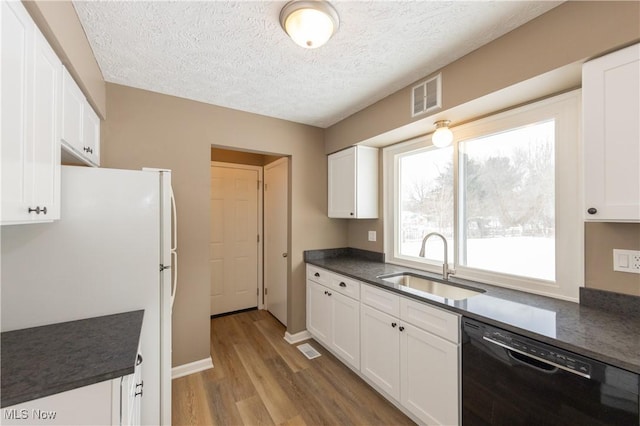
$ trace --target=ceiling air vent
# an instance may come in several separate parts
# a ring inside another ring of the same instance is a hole
[[[441,107],[441,74],[440,74],[412,88],[412,117],[424,113]]]

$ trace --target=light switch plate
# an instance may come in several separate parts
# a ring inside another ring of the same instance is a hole
[[[373,241],[375,242],[377,237],[376,235],[376,231],[368,231],[368,241]]]
[[[614,271],[616,271],[640,274],[640,251],[631,250],[613,249],[613,267]]]

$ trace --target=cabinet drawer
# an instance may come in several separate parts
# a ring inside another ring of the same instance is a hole
[[[451,313],[423,303],[408,299],[402,298],[400,301],[400,318],[422,329],[452,342],[458,344],[460,340],[460,327],[458,315]]]
[[[357,300],[360,300],[360,282],[351,278],[308,264],[307,267],[307,279],[328,287],[331,289]]]
[[[400,317],[400,297],[397,295],[379,288],[363,284],[361,298],[362,302],[383,312],[387,313],[396,317]]]
[[[356,300],[360,300],[360,282],[356,280],[337,274],[330,273],[329,277],[330,283],[330,287],[336,291],[341,293]]]
[[[330,277],[331,273],[321,268],[316,267],[308,264],[307,267],[307,279],[326,286],[330,286]]]

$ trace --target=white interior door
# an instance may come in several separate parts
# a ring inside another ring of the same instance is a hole
[[[288,158],[285,157],[265,166],[264,171],[265,188],[264,195],[265,264],[265,299],[266,309],[278,319],[283,325],[287,326],[287,293],[288,249]]]
[[[258,303],[259,217],[258,186],[260,181],[259,168],[228,164],[224,166],[212,165],[211,170],[211,225],[210,248],[211,298],[211,315],[218,314],[256,307]]]

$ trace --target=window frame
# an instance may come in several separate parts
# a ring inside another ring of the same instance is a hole
[[[583,196],[581,117],[581,90],[579,89],[495,114],[452,128],[454,136],[453,148],[454,196],[454,257],[448,262],[457,271],[453,278],[466,279],[571,301],[579,301],[579,288],[584,284],[584,228],[581,208]],[[459,142],[481,137],[549,119],[555,119],[555,141],[554,145],[555,165],[555,281],[550,281],[466,267],[459,265],[460,222]],[[394,236],[400,236],[398,210],[399,193],[398,188],[400,173],[398,165],[400,156],[414,150],[439,149],[432,146],[430,134],[383,148],[383,198],[385,218],[384,225],[384,248],[387,262],[435,273],[442,272],[442,264],[428,260],[420,261],[399,254],[399,242]]]

